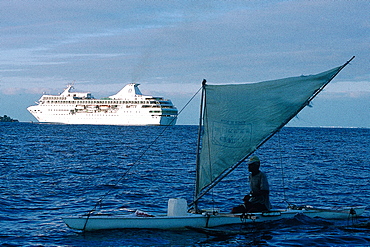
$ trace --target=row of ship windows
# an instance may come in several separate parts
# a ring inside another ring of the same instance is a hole
[[[59,109],[61,110],[53,109],[48,109],[48,111],[55,111],[62,112],[60,111],[69,112],[72,110],[64,109]],[[149,113],[161,113],[161,111],[149,111]],[[131,113],[134,111],[122,111],[120,112],[127,113]],[[136,113],[141,113],[140,111],[136,111]]]
[[[106,117],[106,115],[104,114],[85,114],[87,115],[80,119],[86,119],[86,117],[94,117],[91,119],[95,119],[98,116]],[[175,115],[151,115],[151,117],[178,117]],[[52,114],[55,116],[65,116],[69,114],[67,114]],[[120,115],[116,114],[112,114],[109,116],[116,116],[116,117]]]
[[[118,107],[118,105],[86,105],[76,104],[76,108],[78,106],[82,106],[88,108],[104,107]],[[156,105],[142,105],[141,108],[175,108],[171,105],[164,106]],[[58,107],[62,106],[66,106],[70,107],[70,105],[65,105],[67,104],[62,105],[58,105],[54,104],[55,105],[48,105],[48,107],[54,107],[58,106]],[[126,105],[126,108],[131,108],[129,107],[136,108],[136,105]]]
[[[99,114],[93,113],[95,114],[91,113],[87,113],[89,114],[84,114],[84,118],[85,116],[89,117],[88,116],[94,117],[99,116],[107,116],[107,114]],[[66,116],[70,114],[68,113],[60,113],[56,114],[51,114],[54,116]],[[120,116],[117,114],[109,114],[109,116]]]
[[[105,116],[107,115],[105,114],[87,114],[83,117],[85,118],[85,116],[88,117],[93,117],[93,119],[98,116],[106,117]],[[153,117],[159,117],[157,116],[166,117],[176,117],[176,115],[150,115]],[[63,116],[70,115],[66,113],[64,114],[52,114],[55,116]],[[117,114],[110,114],[110,116],[120,116]]]
[[[53,101],[47,100],[46,103],[49,104],[170,104],[170,102],[166,101],[124,101],[109,100],[109,101],[104,100],[104,101],[95,100],[91,101],[90,100],[80,101],[65,101],[61,100],[57,101]]]

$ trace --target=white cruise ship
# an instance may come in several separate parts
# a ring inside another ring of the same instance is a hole
[[[108,97],[109,98],[96,99],[92,97],[91,93],[71,92],[73,85],[68,85],[62,94],[58,95],[43,95],[37,103],[37,105],[26,108],[39,122],[46,123],[79,124],[112,125],[175,125],[178,113],[177,108],[173,105],[171,101],[160,97],[146,96],[142,94],[138,88],[139,84],[132,83],[127,85],[120,91],[116,94]]]

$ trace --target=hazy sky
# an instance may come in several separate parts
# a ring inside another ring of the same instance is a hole
[[[312,108],[306,108],[289,126],[325,126],[370,127],[370,1],[364,0],[349,1],[331,0],[259,1],[246,0],[240,1],[227,0],[215,1],[171,1],[167,0],[99,1],[8,0],[0,2],[0,115],[7,115],[22,121],[37,121],[26,109],[41,97],[43,92],[56,94],[61,93],[68,83],[75,82],[75,91],[90,91],[97,99],[117,93],[126,83],[139,82],[142,93],[170,98],[180,110],[200,86],[204,77],[211,84],[251,82],[318,73],[340,65],[355,55],[355,60],[341,72],[331,84],[313,101]],[[198,124],[198,98],[179,117],[178,124]]]

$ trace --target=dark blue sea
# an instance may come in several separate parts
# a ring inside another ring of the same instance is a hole
[[[268,175],[271,193],[271,202],[275,208],[285,208],[287,204],[321,206],[338,206],[367,205],[367,210],[360,218],[344,220],[326,220],[298,215],[292,219],[261,224],[226,226],[217,228],[222,234],[207,234],[186,230],[182,231],[144,230],[115,230],[84,233],[67,228],[61,217],[87,213],[101,200],[97,208],[103,212],[132,212],[137,209],[151,213],[166,213],[168,199],[182,197],[190,202],[193,196],[197,126],[146,127],[68,125],[55,125],[24,123],[0,123],[0,243],[4,246],[191,246],[370,246],[370,129],[346,128],[285,128],[264,145],[257,153],[262,161],[261,168]],[[249,192],[247,167],[243,164],[221,183],[202,201],[201,206],[220,208],[222,212],[229,212],[233,206],[240,204],[243,195]]]

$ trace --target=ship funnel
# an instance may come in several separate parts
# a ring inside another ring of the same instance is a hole
[[[114,99],[118,99],[131,98],[137,96],[141,96],[142,94],[138,87],[141,84],[131,83],[127,85],[116,94],[111,96],[109,96],[109,98]]]

